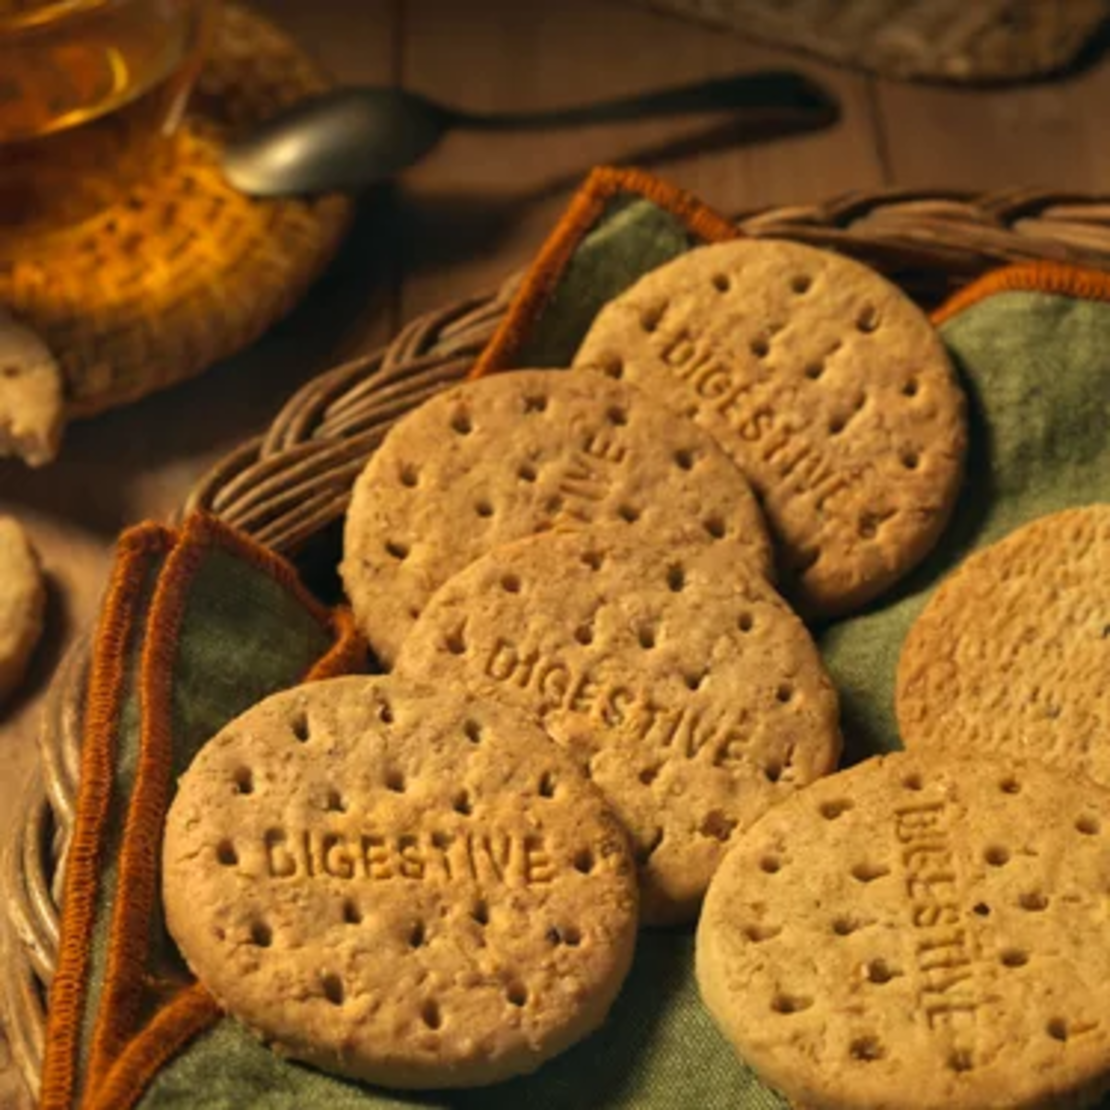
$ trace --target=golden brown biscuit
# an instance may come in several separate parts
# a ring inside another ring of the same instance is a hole
[[[781,548],[783,591],[810,615],[838,615],[857,609],[901,577],[930,550],[945,525],[958,493],[966,442],[964,398],[939,337],[921,311],[897,288],[867,267],[840,256],[789,242],[741,240],[698,248],[648,274],[600,312],[575,359],[575,366],[600,369],[642,388],[711,432],[750,479]]]
[[[603,378],[550,370],[500,374],[444,391],[404,418],[393,428],[356,483],[346,522],[342,576],[359,622],[379,658],[389,665],[431,594],[452,575],[495,546],[549,529],[571,529],[606,523],[625,524],[637,533],[688,521],[701,526],[707,541],[734,536],[765,574],[772,573],[771,549],[762,518],[746,480],[711,437],[629,386]]]
[[[638,537],[629,529],[610,527],[583,533],[550,533],[498,548],[452,579],[435,594],[401,651],[396,672],[525,708],[587,769],[631,833],[641,871],[644,920],[651,924],[694,919],[706,887],[733,834],[794,789],[833,769],[840,750],[836,695],[807,630],[753,566],[735,540],[685,542],[683,535]]]
[[[1106,878],[1110,873],[1110,790],[1031,762],[900,753],[873,760],[821,781],[785,800],[740,837],[711,884],[697,934],[696,967],[701,996],[726,1037],[765,1081],[810,1110],[1027,1110],[1090,1105],[1110,1082],[1110,948],[1106,923]]]
[[[184,777],[168,817],[163,850],[166,921],[191,968],[227,1010],[283,1053],[344,1075],[392,1087],[473,1087],[532,1070],[601,1024],[630,966],[637,924],[635,872],[625,835],[597,793],[568,758],[525,715],[443,689],[431,690],[388,678],[342,678],[273,695],[231,723],[204,747]]]
[[[1041,517],[970,557],[940,585],[907,636],[899,661],[896,710],[905,746],[928,751],[952,738],[975,751],[996,751],[1008,756],[1039,758],[1110,785],[1110,704],[1105,693],[1110,666],[1110,505],[1094,505]]]

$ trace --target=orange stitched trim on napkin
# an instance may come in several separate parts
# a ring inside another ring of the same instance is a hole
[[[161,833],[172,791],[172,711],[173,663],[192,580],[210,548],[222,548],[277,580],[321,624],[340,638],[314,665],[305,679],[326,677],[357,668],[367,649],[349,614],[333,613],[304,589],[292,565],[208,515],[195,514],[184,524],[179,544],[166,562],[150,607],[149,631],[142,662],[142,719],[139,762],[120,855],[118,890],[112,926],[103,1000],[96,1020],[88,1090],[96,1092],[126,1046],[144,1060],[153,1050],[144,1045],[148,1038],[165,1036],[165,1025],[160,1017],[146,1027],[137,1044],[126,1045],[136,1033],[147,981],[151,922],[157,898]],[[193,1021],[192,1011],[185,1011],[183,1020]]]
[[[194,983],[178,994],[165,1008],[158,1012],[140,1036],[129,1043],[87,1105],[88,1110],[130,1110],[140,1100],[154,1076],[192,1040],[214,1024],[221,1014],[218,1005],[202,984]]]
[[[174,547],[175,535],[167,529],[148,524],[132,529],[122,536],[95,640],[86,701],[80,773],[81,786],[67,863],[58,965],[51,987],[40,1105],[43,1110],[63,1110],[71,1105],[75,1092],[78,1043],[88,985],[89,948],[99,890],[99,868],[104,832],[110,810],[115,731],[125,695],[127,647],[134,631],[145,561],[151,554],[162,554]]]
[[[679,219],[691,233],[707,242],[716,242],[738,237],[739,233],[735,226],[689,193],[640,170],[602,167],[593,170],[542,247],[510,304],[507,314],[468,375],[472,379],[510,367],[527,338],[533,322],[556,288],[580,243],[602,216],[609,201],[620,194],[637,194],[653,202]]]
[[[1040,292],[1089,300],[1110,301],[1110,273],[1062,263],[1048,262],[1037,262],[1003,267],[985,275],[954,294],[931,315],[932,322],[938,326],[983,300],[998,293],[1019,291]]]

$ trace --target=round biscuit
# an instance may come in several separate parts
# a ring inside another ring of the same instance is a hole
[[[0,517],[0,701],[10,696],[24,676],[31,657],[42,633],[46,600],[46,589],[39,558],[21,525],[12,517]]]
[[[1110,707],[1104,691],[1110,666],[1110,505],[1093,505],[1041,517],[974,554],[942,582],[908,634],[900,655],[896,688],[896,714],[905,746],[930,750],[952,736],[972,750],[1043,759],[1110,785]]]
[[[1110,1083],[1110,945],[1106,924],[1107,877],[1110,873],[1110,791],[1078,776],[1067,776],[1034,761],[971,759],[896,752],[829,777],[784,801],[739,838],[709,888],[696,939],[696,973],[703,1000],[728,1040],[765,1081],[810,1110],[981,1110],[1002,1106],[1011,1110],[1090,1105]]]
[[[772,573],[771,549],[761,514],[744,476],[707,433],[673,417],[669,410],[628,385],[597,376],[535,370],[506,373],[463,384],[439,394],[397,423],[357,479],[345,527],[342,577],[357,618],[378,657],[388,666],[432,593],[452,575],[495,546],[546,530],[625,522],[635,531],[653,530],[675,521],[701,524],[709,541],[724,534],[737,537],[765,574]]]
[[[792,790],[833,769],[840,751],[837,698],[809,633],[730,538],[708,545],[676,534],[651,544],[622,528],[606,527],[587,533],[550,533],[497,549],[450,580],[432,599],[402,649],[397,672],[521,706],[539,718],[551,736],[573,754],[610,801],[632,837],[640,871],[644,921],[652,925],[691,920],[732,835]]]
[[[183,777],[167,821],[164,845],[164,899],[167,924],[193,971],[227,1010],[283,1054],[338,1073],[391,1088],[474,1087],[530,1071],[601,1024],[630,966],[638,921],[635,870],[625,835],[596,789],[526,715],[444,690],[434,691],[386,677],[322,681],[271,696],[232,722],[204,747]]]
[[[799,244],[769,240],[739,240],[698,248],[646,275],[601,310],[574,360],[575,366],[598,369],[638,386],[710,431],[748,476],[781,549],[783,590],[809,616],[835,616],[857,609],[899,579],[929,551],[945,526],[959,489],[966,444],[965,401],[940,338],[921,311],[896,287],[859,262]]]

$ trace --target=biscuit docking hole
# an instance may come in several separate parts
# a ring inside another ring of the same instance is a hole
[[[750,344],[750,350],[757,358],[765,358],[770,352],[770,343],[766,337],[760,336],[752,340]]]
[[[900,460],[903,467],[908,470],[915,470],[919,467],[920,458],[917,452],[909,449],[906,449],[900,455]]]
[[[720,809],[713,809],[706,814],[699,825],[698,830],[701,835],[714,838],[725,844],[730,838],[738,823],[736,819],[730,818]]]
[[[1046,1026],[1046,1031],[1051,1038],[1061,1042],[1066,1042],[1068,1038],[1068,1030],[1066,1021],[1061,1018],[1054,1018],[1049,1021]]]
[[[726,526],[724,520],[718,516],[713,516],[704,521],[704,526],[707,533],[714,539],[720,539],[724,537],[726,533]]]
[[[618,406],[613,406],[609,408],[607,415],[609,422],[615,426],[623,426],[627,424],[628,420],[628,415],[626,410]]]
[[[983,917],[989,916],[991,912],[990,906],[983,902],[978,902],[972,908],[972,912],[978,916]]]
[[[476,902],[471,911],[471,917],[477,924],[483,927],[487,926],[490,921],[490,913],[488,903],[483,899]]]
[[[679,468],[683,470],[688,471],[692,469],[694,464],[694,454],[689,450],[685,449],[681,449],[675,452],[674,461]]]
[[[1001,955],[1000,960],[1003,965],[1008,968],[1019,968],[1025,966],[1028,962],[1028,956],[1026,952],[1020,949],[1005,949]]]
[[[808,380],[815,381],[820,379],[824,372],[825,368],[823,362],[812,362],[806,366],[804,372]]]
[[[545,798],[553,798],[556,790],[556,783],[554,775],[549,771],[545,771],[541,776],[539,783],[538,790],[539,796]]]
[[[650,786],[658,776],[660,769],[660,765],[652,765],[641,770],[639,774],[639,781],[646,786]]]
[[[521,581],[518,575],[512,574],[504,574],[501,579],[501,585],[504,590],[509,593],[519,593],[521,588]]]
[[[1099,820],[1092,816],[1084,815],[1077,820],[1075,824],[1076,830],[1080,833],[1087,836],[1093,836],[1098,834],[1101,828]]]
[[[1003,793],[1013,795],[1020,793],[1021,789],[1020,783],[1011,776],[1000,781],[999,788]]]
[[[958,1072],[966,1072],[972,1070],[974,1066],[974,1062],[970,1050],[964,1049],[956,1049],[948,1057],[948,1065],[951,1070]]]
[[[846,426],[847,422],[845,418],[840,416],[833,416],[828,423],[828,431],[830,435],[836,436],[843,432]]]
[[[419,471],[413,464],[403,464],[400,470],[400,481],[402,485],[408,488],[414,488],[418,485],[419,477]]]
[[[394,722],[394,713],[392,707],[387,701],[383,701],[379,710],[379,718],[383,723],[390,724]]]
[[[1022,909],[1031,912],[1040,912],[1047,908],[1048,903],[1048,899],[1042,892],[1031,892],[1020,895],[1019,904]]]
[[[291,723],[291,730],[296,740],[302,743],[307,742],[310,738],[310,730],[308,718],[306,713],[302,711],[294,717]]]
[[[594,636],[592,627],[588,625],[581,625],[575,631],[574,636],[576,641],[583,646],[588,646],[593,642]]]
[[[385,786],[389,791],[397,793],[404,793],[406,789],[406,783],[403,773],[395,769],[390,769],[385,776]]]
[[[510,1004],[516,1007],[523,1007],[527,1003],[528,997],[528,992],[525,986],[519,982],[515,982],[509,985],[506,994],[507,999]]]
[[[767,874],[776,874],[782,869],[782,860],[776,855],[765,855],[760,861],[760,869]]]
[[[879,326],[879,315],[877,310],[873,305],[867,304],[862,307],[859,312],[856,319],[856,327],[858,331],[865,334],[869,334],[875,332]]]
[[[454,811],[462,815],[467,816],[471,815],[473,806],[469,793],[464,790],[455,796],[453,803]]]
[[[343,922],[350,925],[357,925],[361,923],[363,918],[361,911],[357,903],[351,899],[346,899],[343,904]]]
[[[782,683],[777,688],[775,694],[776,700],[781,704],[787,704],[794,698],[794,688],[788,683]]]
[[[408,556],[410,551],[409,546],[400,542],[391,540],[386,542],[385,547],[388,554],[393,558],[399,561],[404,561]]]
[[[677,563],[668,568],[667,575],[667,582],[669,589],[673,592],[679,592],[685,587],[685,572],[683,567]]]
[[[324,996],[328,1002],[337,1006],[342,1005],[345,995],[344,984],[338,975],[327,973],[322,978],[322,985]]]
[[[452,428],[458,435],[468,435],[472,430],[472,423],[468,414],[462,411],[458,411],[453,417],[451,423]]]
[[[641,326],[646,333],[653,333],[658,327],[665,313],[668,306],[665,302],[644,309],[640,318]]]
[[[254,789],[253,774],[250,768],[246,767],[241,767],[236,769],[233,776],[234,789],[237,794],[244,795],[249,795],[253,793]]]
[[[902,784],[905,789],[915,792],[923,790],[924,785],[923,780],[920,774],[912,773],[905,776],[902,781]]]
[[[611,355],[603,359],[600,367],[603,373],[615,380],[623,379],[624,369],[623,361],[619,356]]]
[[[595,865],[594,853],[588,848],[578,850],[573,859],[573,865],[576,870],[583,874],[587,874],[591,873]]]
[[[238,857],[237,852],[231,840],[225,839],[218,844],[216,851],[217,860],[223,866],[234,866],[238,861]]]
[[[638,641],[641,647],[646,650],[654,649],[656,642],[656,633],[654,628],[650,626],[642,626],[638,632]]]
[[[865,884],[873,882],[890,874],[890,867],[872,862],[864,862],[854,866],[851,871],[852,877],[858,881]]]
[[[813,1005],[813,999],[807,996],[791,995],[779,992],[772,1000],[771,1008],[777,1013],[787,1015],[798,1013],[808,1009]]]
[[[743,931],[744,935],[750,942],[758,944],[777,937],[782,931],[781,926],[758,923],[746,926]]]
[[[473,719],[469,719],[464,722],[463,730],[466,737],[472,744],[476,744],[480,743],[482,735],[482,728],[479,722]]]
[[[581,560],[584,565],[595,571],[601,569],[604,559],[602,553],[595,551],[587,551],[582,555]]]
[[[882,1059],[885,1055],[885,1050],[878,1037],[873,1035],[856,1038],[849,1044],[849,1052],[852,1058],[861,1062],[872,1062]]]
[[[809,291],[812,285],[812,279],[807,274],[798,274],[793,277],[791,281],[791,288],[794,293],[801,295]]]
[[[640,517],[641,513],[639,509],[627,504],[622,504],[618,510],[620,516],[626,523],[635,523]]]
[[[267,948],[271,946],[273,938],[272,930],[270,926],[264,922],[257,921],[251,924],[250,933],[250,941],[252,945],[262,948]]]
[[[426,929],[425,924],[421,921],[417,921],[412,927],[409,934],[409,946],[414,949],[422,947],[426,942]]]
[[[882,958],[870,961],[865,968],[868,981],[875,984],[882,985],[889,983],[893,979],[903,973],[893,968]]]
[[[901,391],[903,395],[909,398],[915,397],[919,391],[919,386],[918,381],[914,378],[909,378],[904,384]]]
[[[776,759],[769,759],[765,764],[763,769],[765,778],[773,784],[779,782],[783,775],[784,767],[782,762]]]
[[[723,293],[728,292],[731,286],[731,281],[728,275],[724,273],[718,273],[713,276],[712,283],[715,289],[719,292]]]
[[[845,916],[835,918],[832,924],[832,929],[835,935],[842,937],[846,937],[857,931],[861,926],[860,922],[852,918]]]
[[[689,672],[684,677],[684,683],[691,692],[697,691],[701,686],[705,677],[705,672]]]
[[[537,479],[538,473],[536,467],[532,464],[528,462],[521,464],[518,470],[518,477],[523,481],[529,483],[534,483]]]
[[[552,926],[547,930],[546,937],[553,946],[564,944],[569,947],[578,947],[581,943],[581,933],[577,927],[572,925],[559,928]]]
[[[751,613],[747,612],[742,612],[738,618],[737,623],[738,629],[742,632],[746,633],[751,631],[754,626],[754,619]]]
[[[844,813],[852,809],[854,804],[850,799],[845,798],[832,801],[823,802],[819,809],[821,816],[828,820],[836,820]]]
[[[537,412],[541,413],[545,412],[548,404],[547,397],[543,395],[532,395],[524,397],[524,414]]]
[[[347,811],[347,803],[338,789],[332,788],[328,790],[325,800],[325,809],[330,812],[337,812],[342,813]]]
[[[461,627],[447,635],[444,642],[448,652],[454,655],[461,655],[466,653],[466,641]]]
[[[485,518],[491,517],[494,512],[492,504],[487,500],[482,499],[475,503],[475,511],[478,516]]]
[[[989,846],[984,853],[984,859],[991,867],[1002,867],[1010,860],[1010,853],[1006,848],[999,846]]]
[[[421,1018],[423,1022],[429,1029],[438,1030],[442,1025],[442,1016],[438,1003],[433,1000],[428,1000],[423,1005],[421,1011]]]

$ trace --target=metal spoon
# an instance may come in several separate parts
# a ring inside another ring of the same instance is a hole
[[[294,106],[226,147],[221,165],[228,180],[241,191],[258,196],[302,195],[362,186],[385,180],[425,156],[450,128],[494,131],[572,127],[646,117],[712,112],[744,111],[764,120],[769,116],[796,125],[830,123],[837,115],[837,103],[819,87],[797,73],[773,71],[747,74],[605,102],[559,110],[488,115],[462,112],[398,88],[342,88]]]

